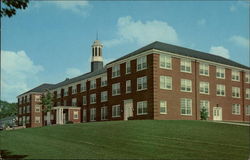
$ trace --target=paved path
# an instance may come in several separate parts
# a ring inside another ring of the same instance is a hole
[[[218,121],[211,121],[214,122],[219,123],[230,124],[244,126],[250,126],[250,123],[238,123],[232,122]]]

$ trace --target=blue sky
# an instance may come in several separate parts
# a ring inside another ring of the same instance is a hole
[[[223,56],[243,64],[249,66],[249,2],[243,1],[207,1],[203,2],[191,1],[124,1],[120,2],[106,1],[31,1],[26,10],[18,11],[16,15],[11,18],[2,18],[1,49],[1,99],[14,102],[16,100],[16,96],[43,83],[57,83],[63,80],[67,77],[73,77],[89,71],[90,67],[91,46],[96,37],[97,30],[99,34],[99,39],[105,45],[103,50],[105,63],[131,52],[156,40]]]

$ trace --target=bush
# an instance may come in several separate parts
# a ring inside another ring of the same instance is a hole
[[[208,116],[208,113],[205,107],[201,107],[203,108],[201,109],[200,114],[201,120],[207,120]]]
[[[67,121],[66,124],[73,124],[73,122],[71,121]]]

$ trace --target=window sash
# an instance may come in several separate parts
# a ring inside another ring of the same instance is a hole
[[[120,95],[120,83],[115,83],[117,84],[112,84],[112,96],[119,95]]]
[[[172,77],[166,76],[160,76],[160,89],[166,89],[171,90],[172,88]]]
[[[192,100],[190,99],[182,98],[181,101],[181,115],[192,115]]]
[[[137,89],[138,91],[147,89],[147,77],[145,76],[143,77],[137,78]]]
[[[167,101],[160,101],[160,114],[167,114]]]
[[[142,102],[137,102],[137,115],[142,115],[147,114],[147,101],[140,101]]]
[[[139,71],[147,68],[147,58],[148,57],[145,56],[137,58],[137,71]]]
[[[172,61],[171,56],[167,55],[160,55],[160,68],[169,69],[173,68],[172,67]]]
[[[192,92],[192,81],[190,80],[185,79],[181,79],[181,91],[188,92]]]
[[[112,117],[120,117],[120,105],[115,105],[113,106],[112,107]]]

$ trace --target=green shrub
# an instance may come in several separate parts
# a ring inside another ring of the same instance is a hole
[[[201,120],[207,120],[208,116],[208,113],[205,107],[201,107],[203,108],[201,109],[200,114]]]

